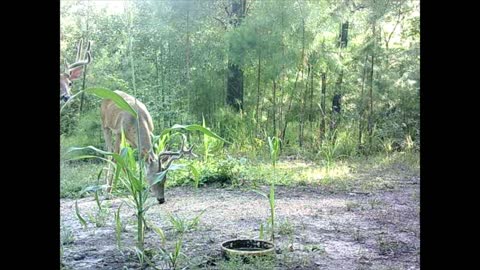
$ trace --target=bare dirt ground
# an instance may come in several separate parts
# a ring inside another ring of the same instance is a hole
[[[300,186],[296,187],[276,186],[276,214],[277,228],[275,269],[420,269],[420,228],[419,223],[420,205],[419,201],[420,179],[418,175],[378,172],[355,180],[361,182],[382,177],[381,187],[370,191],[351,190],[336,192],[321,186]],[[223,269],[220,245],[223,241],[235,238],[258,238],[260,225],[269,215],[268,201],[257,193],[243,189],[201,188],[197,190],[186,187],[166,189],[166,204],[152,206],[146,214],[148,220],[165,231],[167,240],[167,249],[172,250],[177,236],[166,214],[171,213],[191,219],[205,209],[197,229],[185,233],[182,251],[188,256],[181,261],[181,266],[190,269]],[[64,246],[63,262],[66,269],[140,269],[138,260],[133,252],[124,250],[123,255],[117,248],[115,238],[114,212],[122,202],[122,197],[102,202],[110,211],[105,226],[97,227],[92,223],[83,229],[75,214],[75,200],[61,199],[62,228],[72,232],[74,241]],[[135,217],[132,209],[123,205],[121,211],[121,219],[128,222],[127,231],[122,235],[124,247],[133,247],[135,243]],[[93,197],[77,200],[82,215],[94,214],[98,209]],[[151,230],[147,230],[145,247],[153,250],[161,246],[161,239]],[[262,191],[268,191],[268,187],[263,187]]]

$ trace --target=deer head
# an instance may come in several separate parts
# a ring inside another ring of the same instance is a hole
[[[186,139],[184,135],[182,135],[182,142],[180,150],[174,152],[172,151],[163,151],[156,157],[149,157],[147,160],[147,179],[149,183],[152,183],[157,175],[169,169],[172,164],[174,160],[178,160],[184,156],[190,156],[197,157],[197,155],[192,152],[193,146],[189,148],[186,147],[185,144]],[[166,175],[165,178],[161,181],[152,186],[152,190],[158,201],[160,205],[165,202],[164,191],[165,184],[166,180]]]
[[[77,47],[77,54],[76,58],[75,63],[69,65],[65,60],[65,68],[64,72],[60,74],[60,100],[67,101],[71,96],[70,90],[72,86],[72,82],[78,79],[83,74],[83,70],[86,65],[90,63],[91,59],[90,49],[91,43],[90,41],[88,42],[85,54],[85,56],[81,58],[80,57],[82,53],[82,48],[83,40],[80,40]]]

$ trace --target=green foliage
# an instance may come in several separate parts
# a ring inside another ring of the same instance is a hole
[[[288,120],[282,153],[301,154],[313,159],[324,143],[320,141],[321,112],[319,105],[322,98],[320,73],[327,73],[325,114],[328,133],[337,132],[336,157],[352,156],[361,153],[357,150],[371,140],[374,144],[361,154],[371,154],[384,150],[384,141],[399,144],[402,150],[406,149],[405,138],[410,137],[414,145],[411,149],[418,149],[420,137],[419,126],[420,59],[419,46],[419,3],[415,0],[394,2],[388,1],[364,2],[359,9],[352,7],[350,2],[308,1],[253,1],[240,24],[234,27],[224,5],[216,1],[205,3],[194,1],[148,1],[129,2],[126,12],[110,12],[108,7],[100,8],[96,2],[61,2],[61,61],[75,59],[75,44],[80,37],[93,41],[92,50],[93,61],[88,68],[83,108],[80,113],[80,94],[61,110],[61,134],[80,138],[85,128],[83,120],[99,107],[99,100],[88,93],[104,97],[101,88],[125,90],[132,93],[134,79],[136,96],[147,105],[158,131],[175,123],[185,126],[201,121],[203,117],[212,127],[211,131],[230,143],[224,145],[227,150],[253,158],[263,155],[262,142],[275,129],[278,137]],[[233,111],[225,105],[226,79],[228,75],[228,62],[238,64],[243,70],[244,110],[240,112]],[[329,129],[332,97],[337,90],[342,94],[342,107],[341,120],[335,131]],[[347,21],[350,25],[348,47],[340,49],[336,47],[340,24]],[[218,140],[203,140],[203,156],[207,162],[214,148],[223,146]],[[371,112],[376,134],[368,134],[366,122]],[[299,147],[299,126],[303,126],[305,143]],[[362,140],[358,142],[359,122],[364,122]],[[375,56],[373,78],[370,78],[371,55]],[[373,109],[370,113],[370,85],[372,85]],[[78,94],[82,82],[77,82],[72,92]],[[341,84],[336,83],[341,71],[344,76]],[[312,80],[308,76],[308,67],[315,75]],[[96,141],[88,145],[100,146]],[[102,137],[96,135],[88,138],[95,139]],[[277,91],[273,93],[273,80]]]
[[[216,184],[223,186],[232,184],[238,177],[240,166],[239,162],[235,159],[230,157],[230,158],[219,160],[213,160],[209,163],[205,164],[201,169],[199,175],[200,173],[199,184],[200,186]]]

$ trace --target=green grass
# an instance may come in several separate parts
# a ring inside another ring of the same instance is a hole
[[[223,260],[218,263],[217,266],[219,270],[244,270],[271,269],[273,270],[275,266],[275,260],[270,256],[263,256],[248,258],[248,260],[238,256],[233,256],[227,260]]]
[[[414,152],[396,152],[388,154],[382,154],[366,157],[354,157],[335,161],[328,170],[320,161],[291,161],[282,159],[276,164],[275,185],[294,186],[322,186],[336,192],[360,191],[367,192],[394,188],[389,180],[400,175],[404,177],[419,176],[420,165],[419,160],[419,154]],[[260,159],[256,160],[240,157],[231,157],[223,155],[219,155],[210,159],[205,165],[198,161],[192,161],[200,173],[199,180],[200,187],[213,184],[223,186],[240,186],[255,187],[263,185],[270,185],[274,177],[272,166],[267,160]],[[60,194],[61,198],[79,198],[87,195],[80,193],[83,188],[97,184],[98,171],[106,165],[90,162],[63,162],[61,164],[61,186]],[[169,175],[166,184],[167,188],[177,186],[195,186],[195,181],[191,173],[186,170]],[[101,185],[106,183],[100,182]]]
[[[85,187],[91,186],[97,184],[97,178],[99,171],[106,165],[97,161],[90,160],[88,161],[83,160],[77,161],[67,161],[69,157],[66,153],[70,147],[80,147],[90,145],[91,138],[89,139],[86,135],[82,134],[82,135],[68,137],[62,136],[60,143],[61,147],[60,154],[60,198],[70,198],[77,199],[88,195],[81,192]],[[100,185],[106,184],[101,181]]]
[[[292,223],[287,219],[284,219],[284,220],[278,223],[278,233],[281,235],[285,235],[289,236],[293,235],[294,231],[294,227]]]
[[[60,198],[80,198],[88,195],[80,192],[86,187],[98,184],[97,183],[97,178],[98,172],[106,165],[90,162],[77,162],[73,163],[63,162],[60,165]],[[101,182],[100,185],[106,184]]]
[[[174,229],[178,234],[182,234],[190,230],[194,230],[198,227],[200,220],[200,218],[205,211],[205,210],[201,212],[198,215],[191,219],[189,219],[183,218],[174,214],[167,214],[168,219]]]

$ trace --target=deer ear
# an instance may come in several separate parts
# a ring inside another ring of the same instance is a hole
[[[70,70],[70,80],[75,80],[79,78],[83,73],[83,66],[79,66],[81,67],[77,67]]]

